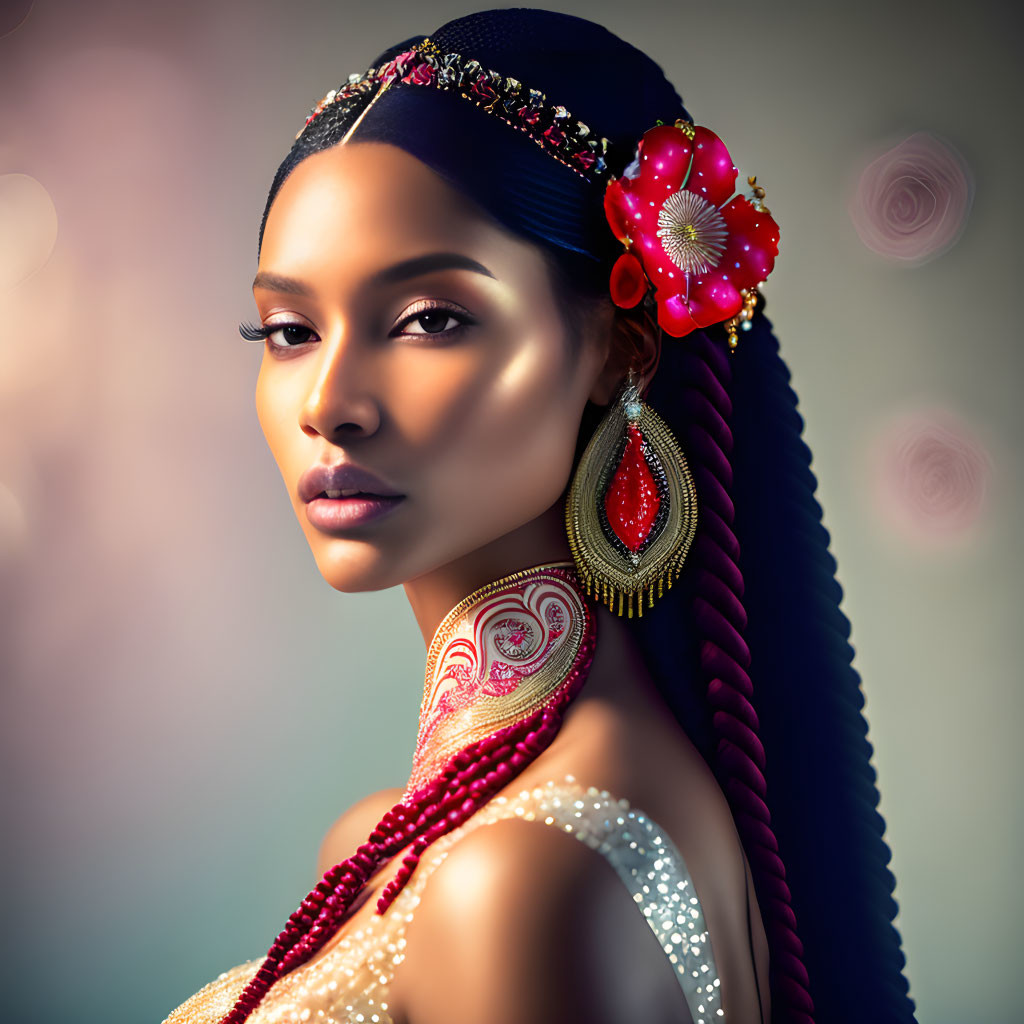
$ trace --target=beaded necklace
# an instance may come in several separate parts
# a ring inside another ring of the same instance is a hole
[[[221,1024],[243,1024],[276,980],[308,961],[338,930],[359,893],[379,865],[412,844],[395,876],[387,883],[377,903],[377,914],[383,914],[411,876],[429,844],[464,823],[549,746],[560,728],[565,710],[582,687],[591,666],[596,642],[596,616],[570,561],[536,565],[482,586],[452,608],[438,627],[429,646],[418,734],[410,777],[401,800],[389,810],[353,855],[328,870],[287,922],[260,967]]]

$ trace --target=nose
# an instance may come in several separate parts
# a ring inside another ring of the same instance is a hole
[[[313,364],[313,378],[300,412],[301,427],[308,434],[318,434],[334,442],[347,438],[368,436],[376,432],[380,425],[380,408],[370,392],[367,357],[358,339],[339,333],[323,340]]]

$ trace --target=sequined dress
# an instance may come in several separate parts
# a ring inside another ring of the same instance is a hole
[[[388,1011],[392,978],[405,956],[405,931],[432,873],[443,862],[453,844],[473,829],[510,817],[539,821],[565,831],[607,857],[655,934],[675,972],[694,1024],[725,1021],[720,1005],[720,985],[701,907],[682,855],[662,828],[644,813],[606,791],[580,785],[571,774],[563,779],[492,800],[462,825],[432,843],[409,882],[383,915],[374,915],[366,926],[345,935],[323,956],[279,979],[249,1018],[250,1024],[298,1024],[305,1021],[333,1024],[394,1024]],[[262,955],[221,974],[170,1014],[162,1024],[216,1024],[229,1010],[262,961]]]

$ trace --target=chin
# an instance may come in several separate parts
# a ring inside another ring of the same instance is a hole
[[[305,520],[304,509],[299,509],[300,524],[319,572],[332,588],[341,592],[352,593],[385,589],[402,582],[397,574],[400,568],[395,537],[388,539],[367,534],[360,536],[357,531],[334,534],[322,531]]]
[[[387,589],[403,582],[396,562],[370,542],[344,538],[319,538],[311,549],[320,574],[333,589],[345,593],[358,593]]]

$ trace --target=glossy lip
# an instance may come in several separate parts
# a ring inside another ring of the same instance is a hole
[[[326,490],[347,490],[356,489],[362,493],[358,498],[372,497],[403,498],[400,493],[369,471],[351,462],[342,462],[329,465],[321,463],[309,468],[301,474],[298,483],[298,495],[307,504],[317,499],[324,501],[351,502],[353,497],[333,499],[326,498]]]
[[[404,496],[382,496],[366,495],[332,499],[321,497],[315,498],[305,505],[307,519],[314,526],[323,530],[341,530],[360,525],[377,519],[398,506],[404,501]]]

